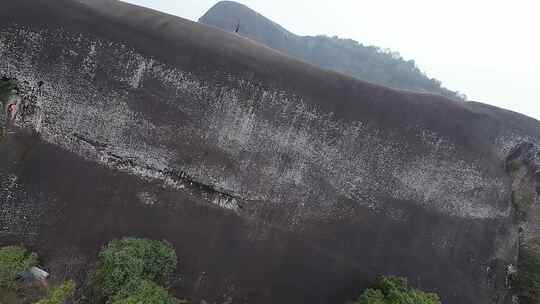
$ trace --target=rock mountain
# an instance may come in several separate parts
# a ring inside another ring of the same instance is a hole
[[[234,32],[289,55],[323,68],[351,75],[359,79],[386,86],[399,89],[438,94],[457,100],[463,100],[463,96],[457,92],[451,91],[443,87],[440,81],[428,77],[418,68],[413,60],[406,61],[397,53],[383,50],[377,47],[364,45],[350,39],[341,39],[337,37],[317,36],[298,36],[246,6],[232,1],[220,1],[200,18],[199,22],[217,27],[226,31]]]
[[[510,303],[516,291],[511,288],[513,277],[528,270],[520,267],[522,254],[538,234],[540,212],[538,207],[540,122],[516,113],[475,102],[456,102],[440,96],[394,90],[310,65],[236,34],[114,0],[4,0],[0,14],[0,82],[14,82],[18,88],[2,101],[2,138],[0,142],[0,246],[22,242],[43,257],[43,267],[55,277],[85,275],[100,248],[114,237],[135,236],[169,240],[178,252],[180,272],[173,286],[175,294],[198,303],[341,303],[354,299],[381,274],[405,276],[414,286],[440,294],[443,303],[476,304]]]

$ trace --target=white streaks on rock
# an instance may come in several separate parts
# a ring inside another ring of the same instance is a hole
[[[357,206],[377,212],[391,210],[387,216],[400,220],[407,217],[400,205],[413,202],[425,208],[453,216],[468,218],[498,218],[509,216],[509,206],[500,207],[492,200],[503,200],[507,195],[503,181],[485,174],[481,166],[467,161],[448,140],[431,131],[411,126],[408,135],[417,141],[407,142],[401,139],[402,134],[393,134],[362,122],[344,122],[309,105],[309,101],[281,90],[265,88],[258,83],[218,71],[214,77],[226,80],[226,84],[218,84],[144,56],[124,45],[82,37],[74,38],[67,33],[4,29],[0,31],[0,52],[4,59],[0,64],[0,76],[10,76],[33,83],[45,81],[45,93],[41,98],[43,118],[39,128],[43,139],[89,159],[144,178],[161,180],[167,185],[180,189],[186,187],[163,173],[169,169],[182,170],[197,180],[238,195],[248,200],[260,200],[285,206],[293,206],[289,224],[296,225],[305,217],[328,218],[343,218],[355,213],[342,203],[343,199],[354,201]],[[140,89],[150,79],[158,81],[167,97],[159,100],[193,121],[171,121],[168,126],[160,125],[132,108],[129,92]],[[38,65],[41,52],[49,44],[57,45],[60,39],[65,47],[78,52],[74,59],[58,59],[46,67]],[[184,151],[199,151],[200,147],[223,153],[232,163],[212,162],[200,155],[186,155]],[[101,68],[115,83],[98,89],[94,79]],[[227,208],[238,204],[213,198],[215,205]],[[130,161],[129,165],[111,161],[111,156]],[[30,37],[31,43],[17,45],[15,40]],[[411,156],[418,144],[427,152]],[[169,143],[178,143],[180,149]]]

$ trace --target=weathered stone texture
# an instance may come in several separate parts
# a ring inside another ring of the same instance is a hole
[[[476,103],[461,104],[437,96],[397,92],[311,67],[254,44],[245,39],[173,17],[111,1],[37,1],[22,0],[9,4],[0,14],[0,76],[15,78],[34,109],[15,123],[11,135],[0,144],[0,180],[1,184],[0,243],[6,235],[37,234],[42,241],[32,244],[49,255],[52,263],[66,258],[59,248],[66,245],[90,259],[101,245],[115,236],[134,235],[168,239],[178,249],[184,280],[175,291],[194,298],[218,301],[223,297],[250,303],[304,302],[323,303],[349,300],[379,274],[406,275],[415,286],[439,292],[445,303],[503,303],[509,296],[505,285],[508,265],[515,265],[517,233],[511,201],[512,183],[504,165],[511,150],[524,141],[540,144],[540,123],[510,112]],[[41,18],[31,18],[39,10]]]

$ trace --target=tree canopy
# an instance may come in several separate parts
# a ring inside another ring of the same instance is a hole
[[[172,273],[176,270],[177,258],[175,251],[168,242],[134,238],[125,238],[121,240],[112,240],[99,254],[100,263],[95,273],[93,283],[98,301],[106,301],[112,299],[116,303],[129,303],[133,299],[142,298],[146,295],[153,295],[162,300],[152,303],[171,303],[165,301],[163,295],[164,289],[158,286],[167,284]]]
[[[125,285],[111,300],[111,304],[175,304],[179,302],[167,292],[167,290],[151,281],[145,280],[132,280]]]
[[[441,304],[439,297],[433,293],[428,293],[409,287],[406,279],[395,277],[381,277],[375,285],[374,287],[366,290],[354,304]]]

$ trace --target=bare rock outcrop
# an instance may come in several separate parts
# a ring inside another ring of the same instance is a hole
[[[521,222],[516,219],[512,197],[517,184],[534,179],[517,179],[508,170],[509,156],[522,144],[540,145],[540,122],[519,114],[478,103],[458,103],[435,95],[408,93],[370,84],[297,61],[242,37],[165,14],[110,0],[21,0],[4,2],[0,11],[0,76],[17,83],[14,99],[23,108],[7,120],[0,148],[0,244],[24,241],[55,267],[86,268],[102,245],[111,239],[128,235],[170,240],[178,252],[181,278],[173,288],[178,295],[212,303],[231,299],[235,303],[341,303],[354,298],[380,274],[405,275],[414,286],[439,293],[444,303],[508,303],[513,295],[508,285],[508,270],[517,264]],[[75,266],[63,261],[78,261]]]

